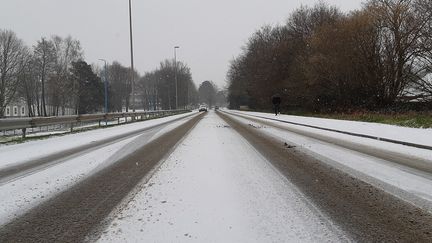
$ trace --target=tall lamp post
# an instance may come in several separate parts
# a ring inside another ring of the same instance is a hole
[[[104,59],[99,59],[99,60],[104,62],[104,92],[105,96],[104,105],[104,113],[108,113],[108,86],[107,79],[108,81],[107,68],[107,61]]]
[[[174,57],[175,73],[175,86],[176,90],[175,88],[176,94],[176,111],[178,108],[178,86],[177,82],[178,84],[177,77],[177,65],[176,50],[181,47],[177,46],[175,46],[174,49]]]
[[[133,112],[135,112],[135,100],[134,81],[134,67],[133,48],[133,40],[132,21],[132,13],[131,0],[129,0],[129,14],[130,32],[130,43],[131,61],[131,85],[132,101],[131,103]]]

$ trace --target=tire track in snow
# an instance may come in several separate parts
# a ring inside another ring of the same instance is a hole
[[[59,194],[54,198],[36,207],[24,215],[5,225],[0,230],[0,242],[81,242],[85,240],[87,235],[95,229],[112,210],[153,168],[160,160],[164,158],[189,131],[199,122],[203,115],[198,115],[176,128],[162,135],[134,152],[77,184],[68,190]]]
[[[292,148],[288,149],[279,141],[263,134],[257,128],[243,124],[234,119],[226,113],[217,113],[233,128],[246,139],[293,183],[321,209],[356,240],[362,242],[432,242],[432,215],[425,211],[401,200],[390,194],[376,188],[335,168],[330,166]]]
[[[292,127],[287,127],[280,124],[276,124],[269,119],[259,118],[255,116],[246,115],[237,113],[227,112],[224,111],[224,113],[244,118],[252,121],[295,133],[300,135],[319,140],[324,142],[329,143],[351,150],[372,156],[378,158],[389,161],[408,168],[416,170],[420,174],[426,174],[430,175],[432,172],[432,161],[427,159],[401,153],[402,152],[375,148],[372,146],[334,137],[314,132]],[[276,120],[278,122],[282,121]]]
[[[140,129],[97,141],[70,149],[61,151],[32,160],[31,160],[7,167],[0,170],[0,185],[5,184],[37,172],[58,164],[83,155],[104,147],[124,140],[136,136],[153,130],[157,131],[168,125],[183,119],[187,119],[194,114],[185,117],[181,117],[176,119],[152,126]]]

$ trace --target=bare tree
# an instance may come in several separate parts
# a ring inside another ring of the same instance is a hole
[[[108,66],[108,77],[110,90],[109,101],[110,110],[112,110],[117,112],[121,112],[124,106],[128,106],[128,102],[130,93],[130,87],[129,83],[130,77],[130,73],[129,69],[123,66],[119,62],[114,62]]]
[[[373,108],[380,101],[383,96],[383,78],[381,74],[382,69],[379,39],[379,34],[374,25],[374,19],[367,13],[363,11],[358,11],[342,18],[337,22],[321,26],[311,38],[310,43],[311,51],[308,62],[308,69],[307,76],[311,83],[311,89],[316,105],[329,110],[336,108],[346,110],[352,107]]]
[[[184,62],[177,62],[177,70],[176,70],[175,65],[173,60],[164,60],[156,70],[147,73],[138,81],[138,89],[139,95],[142,99],[143,105],[145,109],[160,109],[158,108],[167,109],[173,109],[175,106],[176,93],[175,92],[175,72],[177,71],[177,82],[178,107],[186,108],[191,105],[196,104],[197,100],[197,90],[195,84],[193,83],[192,76],[190,69]]]
[[[375,17],[377,28],[380,32],[380,38],[382,49],[382,60],[385,66],[384,73],[384,78],[383,82],[387,85],[384,95],[384,102],[390,104],[406,89],[408,85],[414,81],[415,77],[417,56],[422,52],[422,43],[420,42],[423,31],[430,19],[431,15],[427,15],[421,14],[415,6],[413,0],[373,0],[367,6],[367,10]]]
[[[145,111],[146,110],[156,110],[158,106],[158,101],[157,82],[157,78],[155,74],[155,72],[148,72],[142,77],[138,80],[137,85],[137,91],[139,96],[141,100],[141,104]]]
[[[45,38],[41,38],[34,47],[33,55],[34,59],[34,63],[38,78],[40,79],[41,85],[40,89],[41,93],[41,112],[43,116],[47,116],[46,101],[46,85],[47,79],[51,76],[53,72],[56,59],[54,46],[53,42]]]
[[[18,93],[19,97],[21,97],[25,99],[27,105],[28,115],[31,117],[35,116],[39,116],[42,114],[40,104],[40,96],[39,92],[41,88],[39,77],[39,70],[36,69],[35,59],[32,56],[29,61],[25,67],[24,71],[19,76],[19,89]]]
[[[417,63],[416,61],[417,69],[417,75],[414,87],[420,92],[424,94],[422,98],[428,101],[432,101],[432,1],[428,0],[415,0],[415,6],[417,10],[417,15],[419,15],[419,18],[426,20],[424,25],[421,31],[421,35],[419,39],[421,50],[417,55]]]
[[[67,106],[76,108],[79,104],[77,99],[79,86],[70,78],[70,71],[73,62],[77,62],[83,58],[83,52],[79,41],[70,36],[63,38],[55,35],[52,39],[55,51],[55,61],[53,74],[50,78],[49,83],[50,103],[54,108],[52,115],[59,115],[61,111],[64,115],[65,109]]]
[[[14,98],[18,87],[19,77],[22,73],[28,61],[29,53],[22,40],[19,39],[14,32],[7,30],[0,30],[0,116],[3,116],[5,108]]]
[[[357,109],[379,109],[389,107],[401,101],[409,91],[416,94],[427,92],[432,100],[432,2],[428,0],[368,0],[361,10],[345,14],[334,8],[321,2],[313,7],[302,7],[294,11],[285,26],[266,26],[254,33],[245,46],[241,55],[232,62],[227,75],[230,107],[237,108],[241,105],[247,105],[253,109],[269,109],[271,104],[268,99],[272,92],[282,93],[283,105],[293,109],[304,109],[316,111],[331,111]]]
[[[218,91],[218,90],[217,86],[211,81],[205,81],[199,86],[198,93],[199,91],[200,101],[205,103],[210,107],[212,107],[215,103],[216,99],[216,95]]]

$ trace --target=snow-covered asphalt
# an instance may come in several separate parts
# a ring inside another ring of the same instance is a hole
[[[266,136],[276,139],[281,143],[288,143],[297,150],[350,174],[355,177],[393,194],[422,208],[426,208],[432,213],[432,174],[426,171],[417,169],[416,165],[421,164],[425,167],[432,168],[432,151],[413,147],[362,138],[304,127],[263,119],[252,118],[247,115],[256,113],[242,112],[229,113],[239,122],[248,125]],[[380,134],[398,138],[403,141],[413,140],[411,132],[418,135],[422,133],[430,136],[428,141],[425,136],[419,136],[422,144],[432,144],[432,129],[425,130],[375,124],[354,123],[352,130],[346,125],[347,121],[342,121],[323,119],[322,124],[330,128],[336,128],[359,132],[364,128],[365,132],[371,134],[375,129],[375,135]],[[295,117],[294,121],[299,121],[307,124],[311,122],[304,118]],[[278,119],[292,121],[292,116],[278,116]],[[391,128],[400,132],[390,133]],[[267,117],[275,118],[273,116],[266,114]]]
[[[118,242],[380,242],[432,242],[432,176],[428,173],[391,159],[399,152],[408,151],[406,157],[425,163],[430,163],[430,155],[425,151],[356,138],[282,125],[275,121],[270,122],[235,113],[210,111],[204,114],[182,115],[91,132],[0,148],[1,158],[7,158],[7,163],[0,163],[0,170],[13,166],[20,168],[37,159],[54,157],[47,167],[37,167],[0,185],[0,210],[0,242],[77,242],[81,241]],[[325,125],[337,127],[337,122],[326,121]],[[346,141],[349,146],[332,141],[332,135],[336,141]],[[67,159],[61,158],[62,151],[74,151],[65,154]],[[39,156],[35,149],[41,150]]]
[[[53,241],[79,241],[111,211],[136,184],[146,176],[191,128],[200,118],[197,114],[168,117],[158,120],[158,124],[164,124],[157,129],[151,129],[147,132],[137,132],[136,136],[122,140],[116,142],[62,162],[0,185],[0,242],[13,242],[20,241],[24,242]],[[120,132],[128,132],[155,125],[156,120],[152,120],[82,134],[65,136],[64,140],[98,141],[111,135],[103,134],[110,130],[114,134]],[[17,145],[25,150],[34,147],[41,149],[43,154],[50,154],[49,144],[53,153],[58,153],[61,148],[72,148],[70,144],[63,145],[59,144],[59,137],[26,144]],[[2,152],[2,158],[20,160],[12,145],[3,149],[11,153]],[[27,158],[25,154],[21,157]]]
[[[235,130],[245,138],[283,174],[293,183],[340,227],[356,241],[365,242],[428,242],[432,240],[431,188],[432,182],[430,174],[424,173],[401,166],[391,161],[386,161],[358,152],[354,149],[349,150],[342,146],[302,135],[294,132],[290,129],[273,124],[237,116],[224,112],[220,115]],[[353,138],[347,138],[347,144]]]
[[[106,242],[177,242],[181,241],[206,242],[283,242],[288,240],[294,242],[334,242],[347,241],[345,235],[293,185],[280,173],[244,139],[242,138],[221,119],[214,112],[210,112],[167,159],[156,174],[146,183],[142,184],[131,200],[127,201],[111,214],[114,218],[99,241]]]

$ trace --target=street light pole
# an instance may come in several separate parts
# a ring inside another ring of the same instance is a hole
[[[105,96],[104,109],[104,113],[108,113],[108,86],[107,82],[108,78],[107,71],[107,61],[104,59],[99,59],[99,60],[104,62],[104,84]]]
[[[176,101],[176,111],[178,108],[178,89],[177,72],[177,62],[176,53],[176,49],[180,48],[179,46],[175,46],[174,49],[174,53],[175,75],[175,79]]]
[[[187,101],[185,107],[185,109],[188,109],[189,103],[189,81],[187,81]]]
[[[133,47],[133,40],[132,21],[132,13],[131,0],[129,0],[129,14],[130,32],[130,43],[131,61],[131,86],[132,100],[131,104],[133,112],[135,112],[135,101],[134,82],[134,66]]]

